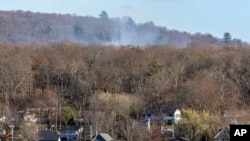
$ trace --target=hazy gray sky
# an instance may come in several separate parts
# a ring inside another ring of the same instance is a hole
[[[106,10],[110,17],[117,17],[130,16],[134,19],[136,23],[141,23],[149,21],[153,21],[157,25],[166,27],[169,29],[175,29],[192,33],[200,32],[203,33],[209,33],[219,37],[223,37],[224,32],[230,32],[233,38],[240,38],[244,41],[250,42],[250,1],[248,0],[125,0],[55,0],[1,0],[0,9],[3,10],[27,10],[35,12],[58,13],[66,14],[65,13],[81,15],[82,16],[88,15],[98,17],[99,12]]]

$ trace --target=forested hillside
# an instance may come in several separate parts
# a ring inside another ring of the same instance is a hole
[[[135,47],[119,47],[94,45],[88,46],[64,42],[47,46],[34,45],[26,46],[16,46],[1,44],[0,50],[0,71],[1,103],[9,105],[14,105],[18,109],[23,109],[29,107],[39,106],[44,103],[39,100],[41,95],[52,94],[49,101],[52,104],[56,104],[56,100],[63,99],[67,102],[76,105],[83,102],[87,108],[90,103],[89,98],[94,94],[99,92],[120,93],[124,93],[139,96],[142,100],[142,104],[146,107],[155,107],[165,105],[176,107],[189,107],[198,110],[207,110],[220,113],[225,110],[238,108],[249,104],[249,80],[250,52],[249,48],[242,48],[224,47],[220,48],[209,46],[203,46],[195,45],[185,48],[176,48],[169,46],[153,46],[142,49]]]
[[[177,30],[172,30],[162,27],[157,26],[152,22],[136,24],[131,17],[112,18],[104,11],[101,12],[98,18],[91,16],[81,16],[66,14],[68,15],[26,12],[18,10],[20,11],[0,11],[0,42],[5,43],[17,44],[38,43],[44,44],[53,43],[66,40],[86,44],[93,43],[97,43],[119,45],[129,45],[142,46],[158,44],[164,44],[175,45],[184,47],[190,43],[197,43],[207,45],[211,44],[218,45],[223,44],[223,35],[220,37],[215,37],[210,34],[202,34],[200,33],[192,34],[185,32],[181,32]],[[232,39],[232,44],[240,46],[244,43],[240,39]]]
[[[32,140],[36,139],[36,129],[44,127],[57,131],[63,125],[70,125],[71,121],[88,130],[89,126],[101,132],[110,134],[113,138],[129,141],[158,141],[164,137],[162,127],[168,126],[159,113],[159,120],[152,121],[152,127],[148,133],[147,120],[145,116],[148,109],[156,109],[160,111],[164,109],[181,109],[181,124],[173,124],[173,131],[176,137],[180,135],[194,141],[207,140],[212,140],[218,129],[233,124],[232,120],[242,124],[248,124],[250,100],[250,46],[238,39],[233,39],[228,31],[220,38],[207,34],[196,33],[192,34],[157,26],[153,22],[141,23],[135,23],[132,17],[112,18],[103,10],[98,17],[85,16],[36,13],[20,11],[0,11],[0,105],[1,109],[0,116],[0,128],[4,130],[10,122],[20,127],[20,132],[24,139],[28,138]],[[34,114],[37,120],[35,125],[24,124],[24,114]],[[235,117],[229,115],[235,112],[241,112],[241,116]],[[88,131],[84,131],[84,138],[90,137]],[[8,119],[3,123],[2,118]]]
[[[185,109],[189,108],[202,113],[204,111],[220,117],[227,111],[231,110],[246,109],[249,107],[250,89],[249,85],[250,69],[250,47],[245,47],[237,48],[229,45],[218,47],[206,45],[192,44],[185,48],[174,47],[169,45],[149,46],[144,49],[132,46],[118,46],[90,45],[86,46],[79,44],[68,42],[55,43],[57,44],[43,45],[32,44],[30,45],[14,45],[0,44],[0,101],[2,109],[0,114],[9,117],[19,117],[18,112],[33,108],[40,110],[45,109],[45,113],[40,111],[39,115],[46,124],[57,124],[60,116],[60,122],[66,123],[72,115],[65,116],[59,115],[59,108],[70,106],[72,110],[78,113],[74,117],[84,117],[84,124],[92,124],[99,131],[106,132],[117,138],[122,135],[130,141],[141,139],[142,140],[149,140],[149,136],[145,130],[132,130],[132,120],[129,118],[140,119],[148,108],[164,108],[162,107]],[[211,124],[210,128],[195,134],[196,139],[206,133],[212,134],[213,129],[222,125],[224,121],[219,123],[214,117],[210,120],[204,119]],[[195,130],[200,131],[201,123]],[[191,124],[189,120],[187,123]]]

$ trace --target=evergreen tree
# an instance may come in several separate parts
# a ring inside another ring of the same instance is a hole
[[[225,32],[227,33],[224,33],[224,43],[228,44],[229,43],[231,42],[231,36],[229,32]]]
[[[106,11],[102,11],[99,15],[99,18],[102,19],[108,19],[109,17]]]
[[[76,25],[74,28],[74,33],[75,37],[79,38],[77,39],[82,39],[84,35],[84,29],[80,26]]]

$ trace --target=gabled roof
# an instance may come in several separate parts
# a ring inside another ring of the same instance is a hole
[[[176,110],[179,110],[177,109],[163,108],[162,109],[162,113],[167,113],[172,114],[176,112]],[[151,113],[158,114],[160,110],[155,108],[151,108],[146,110],[148,111],[145,113]]]
[[[56,133],[49,130],[40,130],[38,133],[39,141],[58,141],[59,139],[59,135]]]
[[[214,136],[214,139],[216,139],[221,136],[225,136],[229,138],[230,136],[230,132],[229,134],[230,130],[228,126],[227,127],[221,128],[218,133]]]
[[[109,134],[104,133],[100,133],[95,137],[94,138],[92,141],[113,141],[113,140],[110,136]]]
[[[180,109],[173,109],[163,108],[162,111],[162,113],[167,113],[172,114],[176,112],[176,111]]]

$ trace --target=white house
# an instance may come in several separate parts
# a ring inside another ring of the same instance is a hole
[[[6,116],[2,116],[1,118],[0,116],[0,122],[4,122],[3,123],[7,121],[7,120]]]
[[[179,109],[162,109],[161,112],[162,120],[166,123],[178,123],[181,119],[181,113]],[[149,118],[151,121],[155,121],[160,119],[160,110],[156,109],[148,109],[145,115],[145,120],[147,121]]]
[[[32,113],[26,113],[24,116],[24,121],[30,123],[34,124],[37,123],[38,119],[36,114]]]

